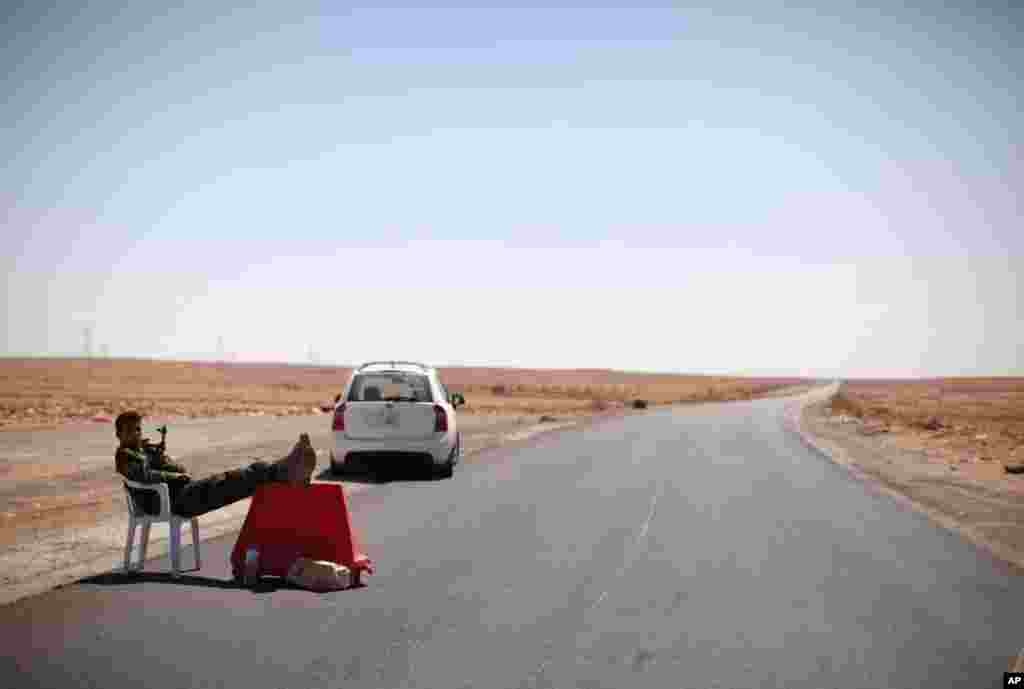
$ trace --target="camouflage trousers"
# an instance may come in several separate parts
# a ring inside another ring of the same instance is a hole
[[[269,482],[286,480],[286,469],[280,465],[257,461],[246,466],[213,475],[178,486],[176,491],[172,488],[171,499],[173,512],[184,517],[196,517],[252,496],[259,486]]]

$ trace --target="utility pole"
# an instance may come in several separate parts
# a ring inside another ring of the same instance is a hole
[[[93,330],[92,326],[85,326],[83,329],[83,345],[84,353],[86,358],[91,358],[93,353],[93,342],[92,338],[93,334]]]
[[[90,325],[83,327],[83,346],[86,362],[87,391],[91,392],[92,384],[92,365],[93,327]]]

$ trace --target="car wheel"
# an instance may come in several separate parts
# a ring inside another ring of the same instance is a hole
[[[454,466],[457,460],[459,451],[458,440],[457,444],[450,454],[446,462],[442,464],[439,470],[439,474],[441,478],[452,478],[454,471]]]

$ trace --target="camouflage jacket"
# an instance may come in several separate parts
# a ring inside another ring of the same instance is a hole
[[[119,447],[115,454],[115,465],[118,472],[129,480],[146,484],[167,483],[172,504],[183,486],[190,481],[185,467],[172,461],[170,458],[158,453]],[[159,514],[159,497],[155,492],[131,489],[131,493],[136,503],[148,514]]]

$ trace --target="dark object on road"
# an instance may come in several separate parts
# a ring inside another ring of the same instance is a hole
[[[641,399],[636,399],[632,401],[632,409],[646,409],[648,406],[648,401]]]
[[[548,415],[542,415],[537,422],[542,423],[556,422],[558,421],[557,417],[552,416]]]
[[[1004,469],[1006,473],[1017,474],[1024,474],[1024,463],[1017,463],[1011,464],[1004,465]]]

